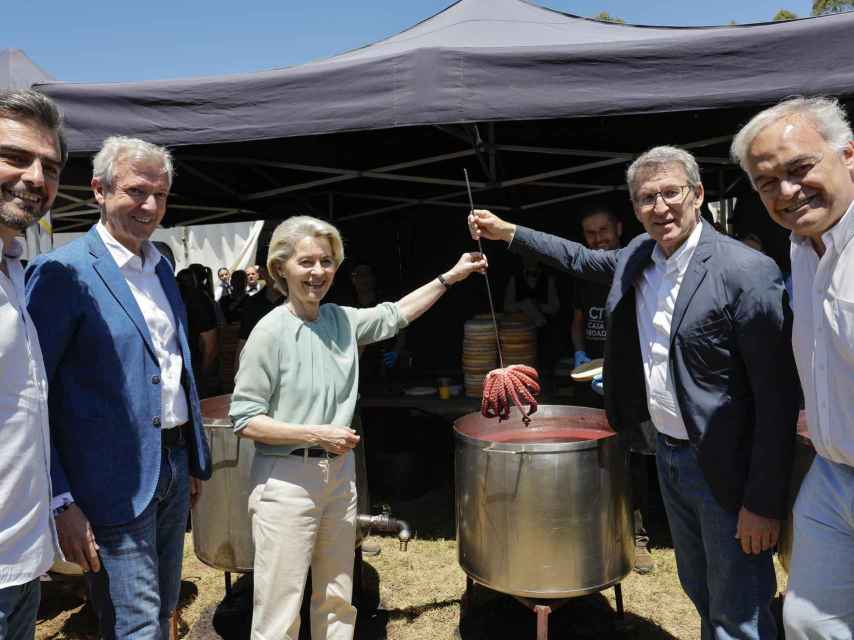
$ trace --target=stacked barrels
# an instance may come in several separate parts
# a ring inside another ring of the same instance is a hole
[[[525,315],[521,314],[505,314],[499,324],[499,334],[503,358],[505,365],[522,364],[537,368],[537,337],[536,328],[530,323]]]
[[[465,392],[466,396],[478,398],[482,396],[484,378],[489,371],[498,368],[498,358],[495,331],[492,319],[490,314],[479,314],[465,323],[464,327],[463,348],[463,367]]]
[[[468,397],[482,397],[484,379],[487,373],[499,367],[495,331],[490,314],[480,314],[465,323],[463,343],[463,367],[465,392]],[[499,338],[505,365],[524,364],[536,367],[537,340],[536,330],[521,313],[507,316],[498,315]]]

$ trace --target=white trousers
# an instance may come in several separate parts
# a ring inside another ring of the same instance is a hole
[[[350,452],[335,458],[305,458],[301,456],[270,456],[257,454],[253,464],[249,511],[255,548],[254,567],[254,603],[251,637],[255,640],[297,640],[300,626],[300,609],[306,578],[310,567],[312,574],[312,596],[310,604],[311,632],[313,640],[352,640],[357,610],[351,605],[357,510],[354,455]]]

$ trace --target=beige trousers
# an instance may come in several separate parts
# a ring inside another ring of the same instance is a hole
[[[352,640],[357,612],[351,604],[357,509],[353,452],[332,459],[295,456],[271,456],[256,454],[252,469],[252,489],[249,500],[249,511],[255,548],[254,567],[254,603],[251,637],[255,640],[297,640],[300,626],[300,610],[305,582],[310,566],[312,573],[312,596],[310,604],[311,634],[313,640]]]

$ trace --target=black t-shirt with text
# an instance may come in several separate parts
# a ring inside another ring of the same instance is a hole
[[[591,359],[604,357],[604,348],[607,332],[605,309],[607,297],[610,286],[585,281],[580,283],[576,290],[575,308],[581,311],[584,317],[584,329],[585,351]]]

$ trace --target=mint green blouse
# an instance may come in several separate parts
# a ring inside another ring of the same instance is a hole
[[[351,426],[358,394],[359,359],[358,346],[389,339],[408,324],[396,303],[386,302],[370,308],[352,308],[329,304],[321,305],[317,320],[307,322],[297,317],[283,304],[262,318],[250,335],[242,351],[230,408],[230,415],[236,432],[242,430],[250,419],[259,415],[266,415],[278,421],[300,424]],[[287,455],[302,445],[269,445],[256,442],[256,450],[267,455]]]

